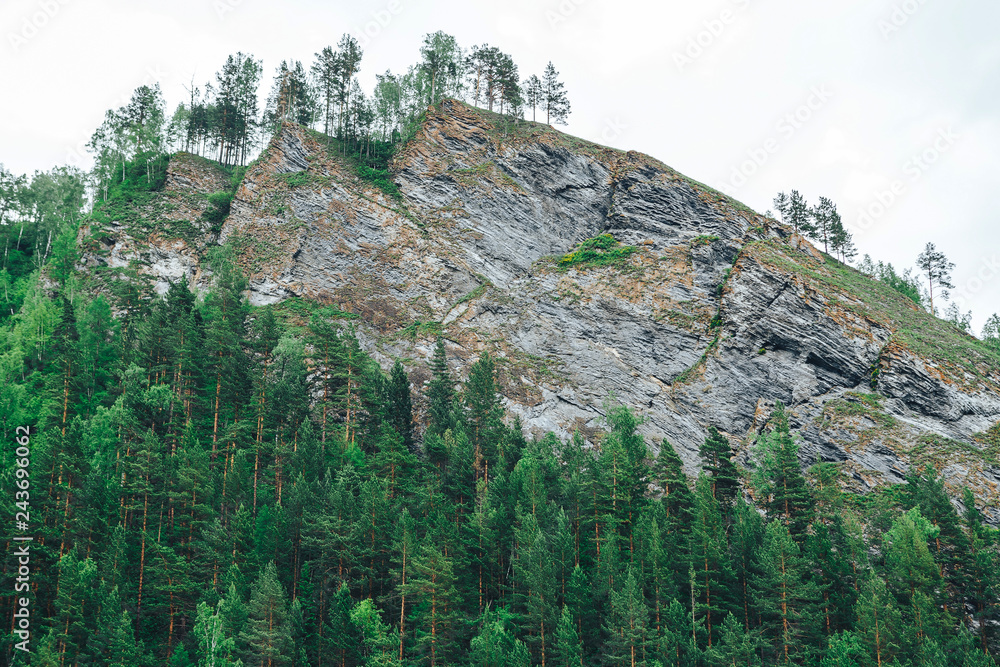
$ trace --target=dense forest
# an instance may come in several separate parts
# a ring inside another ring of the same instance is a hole
[[[299,62],[281,64],[264,112],[255,107],[261,64],[242,53],[229,59],[216,84],[199,91],[168,120],[158,88],[140,87],[127,106],[110,112],[91,143],[99,160],[92,176],[62,167],[29,179],[0,171],[0,229],[5,243],[0,279],[0,421],[8,440],[0,464],[3,508],[12,526],[6,538],[3,664],[204,667],[405,665],[548,666],[595,665],[991,666],[1000,641],[1000,539],[966,490],[958,512],[935,469],[912,470],[905,483],[860,496],[844,492],[839,464],[804,460],[780,402],[749,442],[732,441],[711,427],[700,451],[700,475],[691,479],[669,441],[648,442],[638,433],[642,418],[608,396],[602,428],[563,441],[553,434],[531,437],[503,411],[504,364],[486,349],[463,378],[455,375],[441,328],[416,333],[438,337],[431,363],[401,358],[386,373],[359,341],[358,316],[348,308],[296,300],[254,308],[245,299],[247,283],[227,246],[211,250],[212,287],[198,295],[182,280],[160,296],[132,269],[90,275],[76,271],[76,235],[91,179],[95,216],[121,212],[163,186],[170,148],[204,153],[232,172],[234,186],[270,124],[290,120],[317,127],[374,179],[427,105],[443,95],[461,96],[515,118],[564,119],[569,107],[553,66],[521,85],[510,56],[486,46],[463,52],[448,35],[434,34],[407,75],[379,77],[379,89],[367,98],[353,80],[362,54],[350,38],[320,53],[309,74]],[[839,220],[829,201],[804,214],[781,199],[779,213],[802,217],[803,232],[829,242]],[[870,260],[869,273],[922,303],[916,280]],[[947,280],[947,259],[931,257],[930,292]],[[993,316],[986,339],[1000,345],[1000,320]],[[27,548],[30,574],[18,569]],[[880,397],[857,393],[862,404]]]
[[[609,398],[604,428],[591,439],[525,438],[517,422],[505,422],[500,392],[502,369],[484,352],[463,383],[451,375],[445,343],[439,337],[427,381],[415,387],[399,361],[387,375],[359,345],[350,312],[303,302],[252,309],[241,295],[247,285],[224,248],[213,254],[215,286],[200,299],[181,281],[163,297],[148,294],[138,278],[111,280],[108,295],[90,296],[70,274],[53,298],[37,280],[6,330],[0,416],[6,434],[30,425],[28,478],[17,477],[14,443],[3,454],[5,512],[30,511],[32,665],[530,665],[758,665],[989,665],[998,622],[1000,583],[997,531],[985,526],[970,492],[959,515],[932,469],[913,472],[905,484],[856,497],[841,491],[838,465],[818,462],[804,474],[786,411],[779,403],[741,465],[727,439],[712,429],[701,450],[702,474],[690,480],[670,442],[647,443],[637,432],[638,417]],[[23,664],[15,632],[4,642],[7,664]],[[16,480],[30,480],[30,499],[15,507]],[[13,581],[17,543],[7,539],[6,575]],[[2,597],[4,617],[13,619],[14,595]]]

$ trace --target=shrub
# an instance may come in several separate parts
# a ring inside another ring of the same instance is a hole
[[[638,249],[634,246],[623,246],[609,234],[605,233],[584,241],[580,245],[577,250],[563,256],[559,261],[559,268],[566,269],[577,266],[597,266],[618,265],[625,261]]]
[[[229,213],[234,193],[226,191],[214,192],[208,196],[208,206],[202,214],[202,218],[211,223],[213,232],[217,232],[221,230],[222,224]]]

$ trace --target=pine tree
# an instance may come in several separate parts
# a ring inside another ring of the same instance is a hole
[[[55,596],[54,613],[49,614],[56,641],[55,649],[59,656],[60,664],[69,660],[71,664],[77,661],[86,644],[87,635],[86,620],[89,609],[88,601],[96,574],[96,565],[92,560],[79,558],[75,547],[59,559],[57,592]]]
[[[425,34],[423,44],[420,49],[422,61],[418,67],[425,77],[430,78],[430,89],[427,103],[431,105],[436,104],[443,95],[456,92],[454,82],[461,81],[460,67],[463,62],[462,52],[453,36],[438,31],[432,34]]]
[[[927,546],[928,539],[932,539],[941,532],[922,516],[918,508],[913,508],[896,520],[891,528],[883,536],[883,549],[889,588],[907,611],[904,618],[907,628],[911,628],[916,635],[907,643],[922,645],[930,632],[932,636],[937,635],[936,627],[940,622],[937,618],[937,604],[927,604],[935,598],[940,582],[940,574]]]
[[[758,442],[754,452],[757,469],[754,476],[754,484],[766,501],[766,506],[771,514],[780,518],[794,537],[799,541],[803,537],[805,528],[809,521],[812,503],[808,487],[802,474],[798,456],[799,447],[790,433],[787,413],[783,404],[779,400],[772,415],[773,430]]]
[[[555,658],[552,663],[560,667],[575,667],[583,664],[583,656],[581,643],[574,620],[566,605],[563,605],[561,614],[554,635],[554,650]]]
[[[247,666],[280,667],[291,664],[293,646],[290,621],[286,596],[278,580],[275,565],[273,561],[265,565],[251,590],[250,601],[247,608],[248,619],[241,635],[245,648],[243,661]]]
[[[619,665],[633,667],[646,664],[646,657],[648,646],[648,609],[631,567],[626,575],[621,581],[620,587],[610,592],[610,611],[605,627],[609,637],[605,645],[604,657],[608,665]]]
[[[494,612],[488,605],[480,620],[480,628],[478,634],[471,641],[469,659],[469,664],[475,667],[530,667],[531,658],[527,648],[510,629],[510,614],[504,608]]]
[[[618,406],[608,411],[605,420],[611,431],[602,443],[600,458],[610,485],[610,509],[613,519],[623,540],[623,547],[627,547],[630,561],[634,550],[633,523],[643,508],[648,484],[647,477],[649,470],[647,462],[648,452],[643,436],[637,430],[641,423],[627,406]]]
[[[818,205],[810,208],[809,213],[812,219],[810,236],[815,240],[823,243],[824,252],[828,253],[834,240],[834,234],[836,229],[844,230],[840,216],[833,201],[828,198],[820,196]]]
[[[240,662],[232,657],[235,649],[235,639],[231,636],[227,635],[222,608],[225,603],[220,601],[219,605],[214,612],[207,604],[202,602],[197,605],[195,624],[192,631],[198,643],[200,658],[198,662],[198,667],[234,667]]]
[[[933,243],[928,242],[923,250],[917,258],[917,266],[924,274],[928,280],[929,310],[933,316],[936,312],[934,306],[934,287],[938,287],[941,294],[947,299],[948,294],[947,290],[954,287],[951,281],[951,273],[956,265],[949,261],[944,253],[937,250]]]
[[[544,96],[544,91],[541,80],[535,75],[531,75],[525,82],[524,90],[525,104],[532,109],[532,122],[536,121],[536,111],[539,106],[544,106],[545,97]]]
[[[735,614],[728,614],[720,627],[720,641],[715,653],[718,657],[719,664],[736,665],[744,665],[748,667],[756,667],[761,665],[760,650],[764,643],[757,632],[745,628],[740,622]]]
[[[726,528],[720,503],[712,494],[709,480],[702,474],[696,484],[696,500],[690,540],[690,564],[697,575],[694,584],[698,606],[697,615],[704,619],[707,648],[712,648],[717,632],[715,626],[719,624],[729,609],[734,580],[732,567],[727,547]]]
[[[499,398],[493,359],[485,352],[471,367],[468,381],[465,384],[466,423],[469,439],[474,449],[474,461],[475,479],[488,478],[488,467],[490,462],[495,462],[503,426],[501,420],[503,413]]]
[[[893,660],[900,648],[900,638],[902,622],[901,615],[883,579],[871,571],[861,586],[857,603],[855,608],[857,619],[856,631],[868,649],[869,655],[878,667],[892,664]]]
[[[410,382],[402,365],[396,360],[391,372],[391,378],[388,389],[388,421],[402,437],[404,447],[409,451],[413,446],[413,423],[412,406],[410,394]]]
[[[759,570],[753,586],[757,605],[761,615],[765,632],[773,645],[776,662],[783,665],[797,662],[808,655],[818,628],[817,619],[818,591],[808,576],[808,564],[783,522],[774,521],[767,525],[759,559]]]
[[[379,612],[370,598],[358,602],[351,611],[350,617],[352,622],[358,629],[363,640],[363,665],[370,667],[396,667],[403,664],[398,657],[396,650],[399,643],[399,637],[381,620]]]
[[[973,616],[979,626],[979,648],[987,653],[1000,611],[1000,606],[991,602],[1000,598],[1000,556],[996,548],[996,537],[984,524],[984,519],[976,504],[976,500],[970,489],[966,488],[963,494],[963,503],[965,507],[964,523],[969,536],[969,548],[966,554],[963,568],[967,574],[969,586],[965,595],[975,610]]]
[[[570,110],[570,104],[562,82],[558,80],[559,73],[555,69],[550,61],[546,67],[541,81],[542,93],[542,104],[546,112],[546,124],[556,123],[566,125]]]
[[[345,667],[349,664],[356,664],[356,659],[360,658],[359,654],[362,647],[363,637],[351,617],[351,612],[354,606],[352,602],[347,584],[342,583],[335,594],[330,600],[327,625],[325,637],[321,637],[321,652],[330,655],[334,665]]]
[[[815,230],[810,219],[810,209],[802,195],[796,190],[792,190],[790,196],[781,191],[774,199],[774,207],[781,215],[783,223],[791,226],[796,234],[812,235]]]
[[[534,514],[525,511],[518,513],[520,526],[516,532],[517,552],[514,566],[517,608],[523,621],[524,634],[529,638],[528,644],[533,654],[539,656],[540,662],[544,663],[546,659],[546,649],[551,647],[555,621],[554,617],[556,592],[556,583],[554,565],[547,537],[541,530]]]
[[[694,500],[682,462],[672,445],[668,441],[662,440],[659,452],[651,470],[651,479],[661,494],[661,502],[665,508],[668,523],[664,526],[667,531],[685,533],[689,531],[692,519],[692,511]]]
[[[454,603],[457,592],[455,588],[455,576],[451,559],[445,556],[429,536],[424,540],[414,558],[410,578],[407,584],[402,590],[412,604],[411,626],[416,629],[417,643],[420,653],[425,654],[431,667],[444,661],[446,656],[451,650],[451,636],[454,630]]]

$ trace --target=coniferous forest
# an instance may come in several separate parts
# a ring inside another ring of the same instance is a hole
[[[990,665],[998,618],[998,532],[985,526],[970,492],[959,515],[932,469],[911,474],[906,483],[860,497],[841,492],[837,464],[816,464],[804,474],[783,406],[773,411],[747,465],[737,464],[729,441],[712,429],[701,450],[702,474],[691,480],[669,442],[648,443],[636,433],[637,416],[608,400],[605,427],[592,447],[583,439],[525,438],[517,422],[505,422],[494,359],[483,353],[463,383],[450,373],[445,343],[438,339],[430,381],[414,387],[400,362],[387,375],[359,345],[348,314],[328,307],[250,307],[241,295],[247,283],[220,250],[213,290],[199,298],[181,281],[161,297],[144,297],[132,281],[116,282],[124,312],[114,318],[107,297],[62,293],[53,300],[37,285],[8,329],[3,362],[19,365],[16,380],[2,388],[4,432],[30,425],[31,611],[35,665],[738,665]],[[15,489],[14,447],[4,449],[4,489]],[[6,632],[5,657],[18,665],[17,634]],[[17,543],[7,540],[6,575],[13,581]],[[2,597],[4,618],[13,618],[14,597]],[[11,493],[2,495],[8,517],[18,511]]]
[[[751,441],[737,443],[709,427],[695,479],[668,441],[649,442],[638,433],[641,417],[607,396],[603,428],[563,440],[552,434],[530,438],[503,408],[504,363],[485,351],[461,378],[440,334],[431,361],[398,360],[387,373],[359,341],[353,312],[299,300],[253,308],[246,299],[247,281],[227,247],[212,249],[212,288],[198,295],[182,280],[158,296],[134,270],[111,274],[97,291],[74,269],[74,246],[84,190],[82,176],[65,169],[8,184],[22,213],[4,222],[3,311],[0,315],[0,420],[7,440],[0,467],[5,518],[25,515],[25,529],[8,528],[2,594],[3,664],[202,667],[623,665],[659,666],[760,665],[989,667],[1000,645],[1000,539],[967,489],[959,512],[935,469],[912,470],[904,483],[859,495],[843,492],[840,465],[804,460],[780,402]],[[94,135],[97,215],[161,187],[166,166],[162,106],[151,89],[137,92],[133,108],[160,110],[133,123],[125,108]],[[391,104],[383,123],[352,87],[351,43],[319,54],[313,70],[321,92],[300,122],[323,125],[364,168],[375,147],[391,151],[413,119]],[[241,165],[251,153],[256,103],[238,91],[258,83],[260,64],[242,56],[227,64],[209,107],[196,95],[174,115],[176,145],[215,156],[223,166]],[[467,58],[475,99],[558,120],[569,110],[550,64],[547,99],[536,76],[522,100],[512,63],[483,46]],[[407,80],[420,81],[420,105],[460,86],[454,67],[434,65],[456,47],[439,33]],[[305,69],[282,63],[265,118],[295,120]],[[27,589],[16,589],[19,560],[31,535]],[[398,101],[398,81],[380,76],[380,100]],[[25,612],[30,620],[31,656],[18,649]]]

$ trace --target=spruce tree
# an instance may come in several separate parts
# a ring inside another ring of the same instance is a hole
[[[292,631],[286,596],[278,580],[276,567],[273,561],[266,564],[251,589],[250,599],[247,609],[247,622],[241,634],[241,638],[245,648],[243,659],[245,666],[280,667],[292,664]]]
[[[401,363],[397,360],[392,367],[391,378],[388,387],[388,421],[402,437],[404,447],[409,451],[413,446],[413,423],[412,406],[410,394],[410,383],[407,375]]]
[[[721,435],[713,425],[708,428],[708,435],[703,443],[699,448],[699,454],[703,463],[703,468],[709,477],[713,496],[717,499],[722,507],[727,509],[732,506],[739,488],[739,475],[735,465],[732,460],[734,454],[727,438]]]
[[[429,402],[429,416],[430,420],[427,433],[439,435],[455,426],[454,409],[454,383],[449,372],[443,338],[439,335],[434,351],[431,364],[431,370],[433,375],[428,388],[427,395]]]

